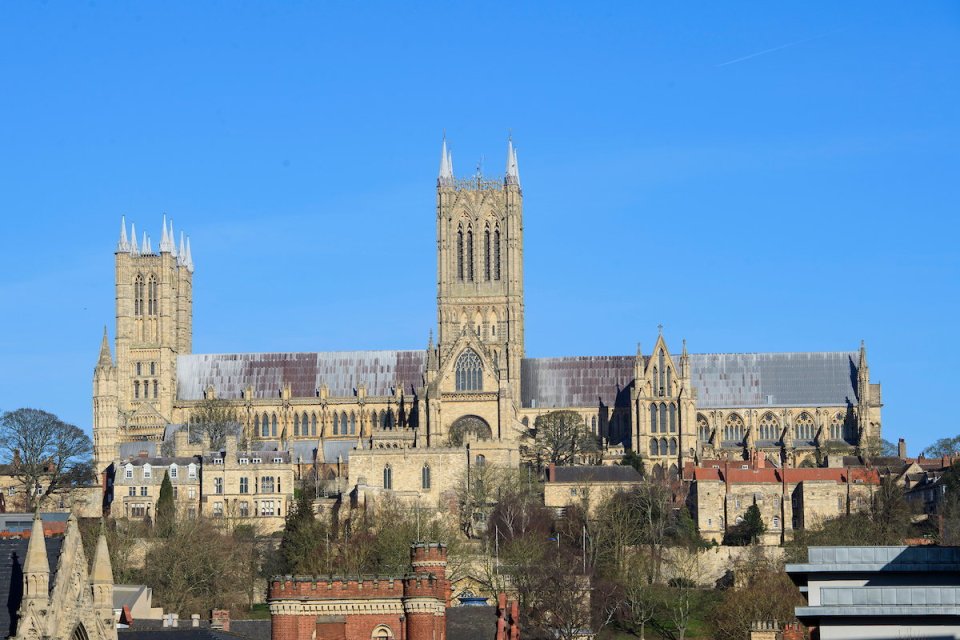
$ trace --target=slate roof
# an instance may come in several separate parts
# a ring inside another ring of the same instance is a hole
[[[17,614],[23,594],[22,579],[22,569],[30,539],[0,539],[0,634],[4,637],[12,637],[16,630]],[[63,536],[45,537],[47,557],[50,567],[49,586],[51,590],[56,583],[57,566],[63,543]]]
[[[332,397],[350,397],[361,383],[366,384],[368,396],[388,396],[399,384],[406,394],[423,385],[426,362],[425,350],[407,351],[380,351],[362,351],[299,353],[198,354],[177,356],[177,395],[180,400],[201,400],[206,387],[213,386],[219,398],[238,399],[248,385],[253,387],[255,398],[277,397],[283,385],[289,382],[293,397],[314,397],[319,386],[326,384]]]
[[[575,483],[596,482],[600,483],[607,482],[613,483],[628,482],[642,482],[642,476],[631,466],[610,465],[612,466],[558,466],[554,468],[554,482],[570,482]]]
[[[191,627],[191,621],[189,617],[179,619],[179,627],[162,627],[162,620],[134,620],[133,626],[118,629],[118,636],[120,640],[236,640],[241,637],[250,640],[270,640],[272,624],[270,619],[246,620],[231,620],[229,632],[212,628],[210,619],[200,619],[198,627]]]
[[[497,618],[495,606],[458,606],[446,608],[446,633],[448,640],[488,640],[496,635]]]
[[[521,364],[521,388],[522,406],[530,408],[579,407],[597,407],[602,403],[607,406],[616,406],[619,395],[620,404],[629,404],[629,385],[634,381],[634,370],[635,356],[576,356],[578,357],[532,358],[524,359]]]

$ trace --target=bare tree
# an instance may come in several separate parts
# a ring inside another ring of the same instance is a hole
[[[645,640],[646,627],[660,611],[665,604],[661,597],[661,590],[657,586],[650,584],[648,580],[650,559],[641,553],[634,553],[630,558],[627,568],[621,579],[624,590],[624,599],[619,618],[620,623],[625,629],[638,636],[641,640]]]
[[[525,443],[521,447],[521,453],[539,470],[550,464],[566,465],[573,464],[598,451],[597,439],[586,426],[582,416],[578,413],[566,410],[557,410],[537,416],[534,428],[524,436]]]
[[[209,437],[212,449],[217,450],[223,447],[226,435],[242,432],[242,426],[237,419],[236,412],[225,399],[205,399],[195,407],[190,416],[189,427],[191,441],[197,442],[204,434]]]
[[[0,419],[0,450],[11,465],[13,474],[21,484],[25,510],[32,511],[49,496],[64,492],[76,486],[88,483],[94,479],[90,457],[92,453],[92,441],[79,427],[64,422],[52,414],[38,409],[22,408],[4,413]]]

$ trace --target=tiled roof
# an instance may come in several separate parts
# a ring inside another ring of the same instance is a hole
[[[365,384],[369,396],[390,396],[399,385],[407,395],[423,384],[426,356],[425,350],[411,351],[365,351],[298,353],[200,354],[177,356],[177,395],[180,400],[201,400],[206,387],[214,387],[218,398],[238,399],[248,386],[252,386],[256,398],[278,397],[284,384],[290,384],[293,397],[314,397],[318,388],[326,383],[331,397],[351,397],[359,385]]]
[[[22,578],[23,561],[26,557],[29,539],[0,539],[0,600],[3,604],[0,608],[0,636],[11,637],[15,635],[18,609],[21,603],[23,591]],[[56,577],[63,540],[63,536],[45,537],[47,558],[50,565],[49,586],[51,590],[56,583]]]

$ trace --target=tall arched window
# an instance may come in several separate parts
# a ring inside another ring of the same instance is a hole
[[[653,456],[658,456],[659,454],[658,440],[655,438],[651,438],[650,443],[650,454]]]
[[[456,382],[456,391],[482,391],[482,363],[478,355],[472,349],[467,349],[458,357],[455,368]]]
[[[666,367],[664,350],[662,349],[658,353],[659,375],[659,395],[661,396],[665,395],[666,388],[665,379],[665,371]]]
[[[491,281],[491,236],[489,227],[486,227],[484,231],[484,277],[485,281]]]
[[[668,442],[666,438],[661,437],[659,441],[660,453],[662,455],[667,455],[668,451]]]
[[[773,413],[767,411],[761,418],[759,424],[759,436],[760,440],[769,441],[775,441],[779,440],[780,432],[779,421]]]
[[[339,416],[335,411],[332,415],[332,435],[339,435]]]
[[[671,403],[669,406],[669,429],[670,433],[676,433],[676,405]]]
[[[661,392],[658,385],[659,371],[658,367],[654,366],[653,369],[652,383],[653,391],[653,395],[657,397],[661,396]]]
[[[134,385],[134,398],[139,399],[140,397],[140,382],[135,380]]]
[[[464,279],[464,237],[462,228],[459,228],[457,234],[457,274],[458,280],[463,281]]]
[[[149,276],[147,292],[148,294],[148,315],[154,316],[158,314],[158,284],[155,275]]]
[[[294,417],[294,436],[299,436],[300,434],[300,424],[299,415],[295,414]]]
[[[658,413],[656,404],[650,404],[650,427],[652,433],[656,433],[658,429],[657,418]]]
[[[384,489],[392,489],[392,470],[390,465],[386,465],[383,470],[383,483]]]
[[[472,229],[468,228],[466,238],[466,256],[467,280],[471,282],[475,282],[474,261],[474,242]]]
[[[154,379],[153,384],[153,398],[156,399],[158,398],[158,381]]]
[[[597,416],[593,416],[591,419],[591,427],[592,431],[595,435],[598,433],[597,428]]]
[[[813,419],[808,412],[802,412],[795,421],[795,428],[796,438],[799,440],[810,441],[814,439],[815,435],[815,424]]]
[[[724,425],[724,440],[730,442],[741,443],[744,438],[744,423],[741,417],[738,414],[734,413],[727,416]]]
[[[349,431],[350,435],[356,435],[356,414],[351,411],[350,418],[350,422]]]
[[[348,435],[348,417],[345,411],[341,413],[341,419],[340,423],[341,427],[341,435]]]
[[[144,306],[144,280],[142,275],[138,274],[135,278],[134,283],[134,316],[143,316],[145,311]]]
[[[278,433],[278,422],[277,415],[273,413],[272,417],[271,430],[271,437],[277,437]]]
[[[500,281],[501,277],[500,243],[501,243],[499,227],[496,227],[494,231],[493,249],[494,255],[494,280]]]
[[[702,442],[709,442],[710,438],[710,428],[706,417],[701,414],[697,414],[698,439]]]
[[[317,436],[317,417],[315,413],[311,415],[311,436]]]
[[[667,408],[665,403],[660,403],[659,407],[660,429],[660,433],[667,433],[668,427]]]
[[[260,422],[259,415],[255,414],[254,419],[253,428],[254,426],[254,434],[260,434]]]
[[[263,438],[269,437],[270,433],[269,428],[269,418],[267,414],[263,414],[262,419],[262,428],[261,432]]]
[[[421,486],[423,490],[429,490],[431,487],[431,471],[429,465],[423,465],[421,473]]]
[[[830,440],[843,440],[843,427],[844,419],[842,413],[838,412],[834,416],[830,426]]]
[[[672,438],[671,437],[669,447],[670,445],[670,455],[676,455],[677,453],[677,442],[676,438]]]

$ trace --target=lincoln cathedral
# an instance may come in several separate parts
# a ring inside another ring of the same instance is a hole
[[[454,176],[452,154],[444,140],[436,189],[437,323],[423,350],[208,354],[192,352],[193,261],[190,244],[164,219],[158,248],[123,221],[115,254],[116,327],[113,349],[105,333],[94,372],[93,401],[95,452],[98,469],[142,449],[157,450],[207,399],[220,399],[233,407],[242,426],[242,440],[264,451],[283,451],[299,462],[349,465],[349,483],[385,490],[426,490],[441,483],[441,469],[455,469],[459,463],[519,465],[518,443],[541,413],[562,409],[579,412],[607,451],[636,451],[654,475],[676,474],[686,462],[704,459],[748,459],[760,451],[783,466],[798,466],[823,451],[862,446],[880,438],[881,386],[870,381],[865,347],[840,352],[765,353],[691,353],[685,343],[669,345],[658,331],[649,350],[626,344],[623,354],[530,358],[525,353],[523,250],[523,193],[516,150],[509,141],[504,178]]]

